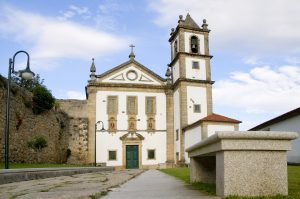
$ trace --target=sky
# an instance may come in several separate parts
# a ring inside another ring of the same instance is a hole
[[[240,130],[245,130],[300,106],[300,0],[161,0],[67,0],[51,1],[29,0],[0,0],[0,74],[7,77],[8,61],[18,50],[26,50],[30,55],[31,69],[45,80],[44,84],[49,88],[57,99],[85,99],[85,87],[89,78],[89,68],[94,57],[98,75],[128,60],[130,50],[129,45],[134,43],[136,60],[163,77],[168,63],[170,63],[170,45],[168,41],[170,34],[170,29],[177,26],[178,16],[189,14],[200,26],[205,18],[210,28],[210,52],[213,57],[211,61],[212,80],[216,81],[213,87],[213,109],[215,113],[241,120]],[[16,70],[22,69],[26,61],[26,56],[19,54],[16,61]]]

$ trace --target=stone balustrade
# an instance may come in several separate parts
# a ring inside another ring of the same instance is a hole
[[[225,197],[230,195],[253,196],[288,195],[287,174],[287,150],[291,150],[291,140],[296,139],[298,135],[293,132],[281,132],[259,131],[252,132],[250,131],[243,132],[239,131],[232,131],[228,132],[222,131],[215,134],[192,146],[186,149],[190,158],[190,178],[191,182],[215,183],[217,195],[221,197]]]

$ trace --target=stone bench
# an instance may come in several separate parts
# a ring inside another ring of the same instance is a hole
[[[291,150],[291,140],[296,139],[298,135],[292,132],[248,131],[244,132],[238,131],[232,131],[228,132],[219,132],[186,149],[190,158],[190,182],[216,183],[217,196],[224,197],[231,195],[248,196],[260,196],[275,195],[279,194],[284,195],[288,195],[287,178],[287,150]]]

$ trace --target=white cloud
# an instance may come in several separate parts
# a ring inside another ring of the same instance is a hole
[[[279,114],[300,106],[300,66],[282,66],[277,69],[274,69],[268,66],[264,66],[262,67],[255,67],[247,73],[245,72],[233,72],[229,80],[223,80],[216,82],[213,92],[216,103],[223,106],[242,109],[249,113],[270,113]]]
[[[86,97],[85,93],[83,93],[76,91],[67,91],[67,98],[70,99],[86,99]]]
[[[116,35],[76,23],[70,21],[62,20],[55,18],[45,17],[40,15],[22,11],[15,8],[6,7],[0,10],[2,12],[2,16],[0,16],[0,30],[2,34],[6,34],[13,38],[18,42],[27,44],[33,47],[29,50],[34,63],[35,62],[50,63],[62,58],[83,59],[88,59],[102,55],[106,55],[127,48],[130,40],[124,36]],[[41,66],[47,67],[47,65],[39,64]],[[80,13],[85,11],[76,11]]]
[[[288,2],[284,0],[232,0],[187,0],[154,0],[149,2],[150,7],[160,14],[155,20],[155,23],[161,26],[175,27],[179,14],[185,15],[188,9],[193,19],[201,25],[203,17],[208,20],[209,28],[212,29],[211,35],[213,39],[211,43],[213,47],[228,51],[231,49],[243,49],[243,51],[249,50],[255,52],[275,52],[279,55],[288,52],[300,52],[300,14],[299,9],[300,5],[300,1],[296,0],[289,0]]]

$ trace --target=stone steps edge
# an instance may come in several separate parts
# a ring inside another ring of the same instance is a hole
[[[40,169],[42,168],[34,169],[17,169],[5,170],[1,170],[0,175],[0,185],[2,184],[6,184],[10,183],[17,182],[32,180],[49,178],[63,176],[69,176],[77,174],[89,173],[98,172],[110,171],[114,171],[116,169],[113,167],[107,167],[91,168],[85,167],[83,168],[50,168]]]

